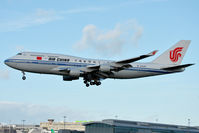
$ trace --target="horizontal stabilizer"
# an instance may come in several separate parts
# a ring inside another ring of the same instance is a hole
[[[185,65],[171,66],[173,67],[161,68],[164,70],[176,70],[188,67],[193,65],[195,64],[183,64]]]

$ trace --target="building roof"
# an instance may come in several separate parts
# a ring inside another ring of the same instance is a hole
[[[186,131],[197,132],[199,133],[199,128],[195,127],[186,126],[178,125],[165,124],[157,123],[142,122],[134,121],[119,120],[111,119],[107,119],[100,121],[89,122],[82,124],[86,126],[94,124],[105,124],[111,126],[130,127],[146,129],[152,129],[169,130],[173,130]]]

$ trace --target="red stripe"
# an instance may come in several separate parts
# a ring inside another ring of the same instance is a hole
[[[42,60],[42,57],[37,57],[37,60]]]

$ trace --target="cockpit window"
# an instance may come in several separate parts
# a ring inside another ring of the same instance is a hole
[[[18,53],[17,55],[22,55],[22,53]]]

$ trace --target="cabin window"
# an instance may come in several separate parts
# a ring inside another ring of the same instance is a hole
[[[96,63],[96,61],[93,61],[93,63]]]
[[[77,62],[77,59],[75,59],[75,62]]]
[[[90,59],[88,62],[91,63]]]
[[[82,62],[80,59],[79,62]]]
[[[50,57],[48,60],[53,61],[55,61],[55,58]]]
[[[84,63],[86,63],[86,60],[84,60]]]

